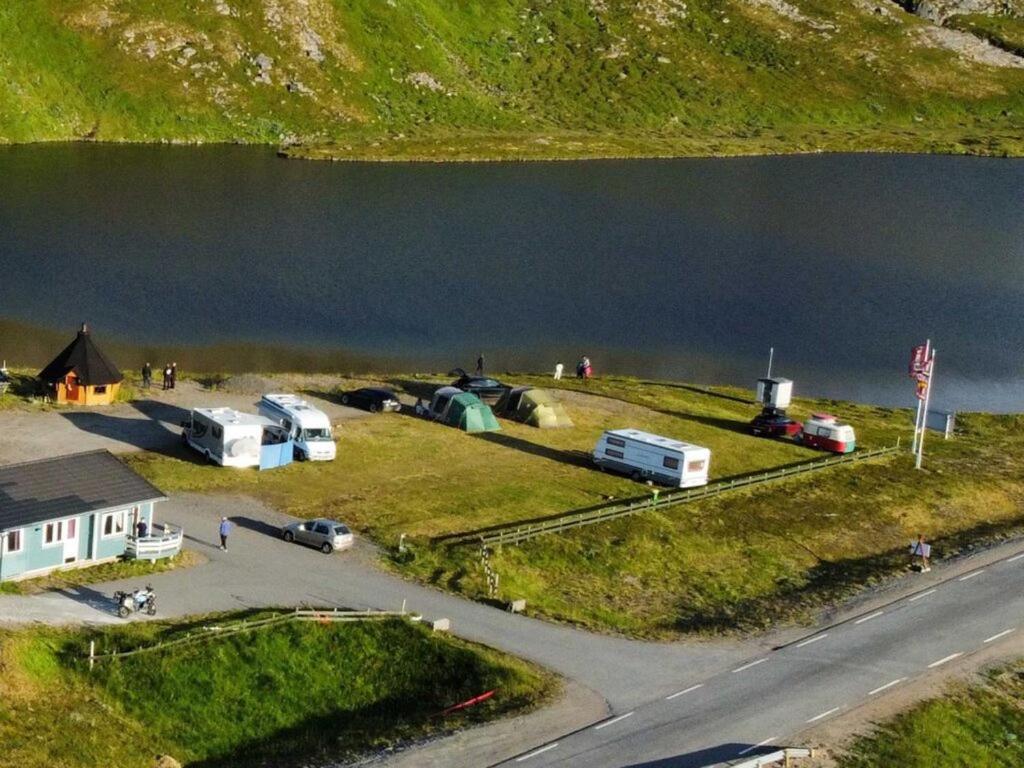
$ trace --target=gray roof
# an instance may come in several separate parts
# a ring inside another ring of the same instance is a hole
[[[164,494],[105,449],[46,459],[0,466],[0,531],[63,517],[165,499]]]

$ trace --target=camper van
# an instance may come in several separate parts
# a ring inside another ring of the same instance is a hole
[[[264,394],[258,405],[259,413],[285,429],[294,442],[295,458],[302,460],[333,460],[336,456],[336,447],[333,439],[330,420],[326,414],[299,397],[291,394]]]
[[[227,407],[213,408],[196,408],[191,411],[189,419],[183,422],[182,438],[185,443],[211,461],[223,466],[271,468],[292,462],[292,441],[284,429],[261,416],[239,412]]]
[[[801,438],[801,442],[809,447],[841,454],[853,452],[855,448],[855,433],[852,426],[838,421],[835,417],[829,414],[817,413],[804,422]]]
[[[605,431],[594,448],[593,460],[602,470],[609,469],[627,474],[635,480],[650,480],[674,487],[693,487],[707,484],[711,454],[710,449],[633,429],[622,429]]]

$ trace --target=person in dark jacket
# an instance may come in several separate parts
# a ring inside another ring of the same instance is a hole
[[[149,362],[146,362],[143,367],[141,372],[142,378],[142,384],[144,389],[149,389],[152,382],[152,368]]]
[[[166,390],[170,389],[171,385],[171,378],[172,372],[170,364],[165,364],[165,365],[162,371],[162,389]]]
[[[177,371],[177,363],[173,361],[171,365],[170,388],[174,389],[176,385]]]
[[[484,356],[482,352],[481,352],[478,357],[476,364],[476,375],[482,376],[484,372]]]

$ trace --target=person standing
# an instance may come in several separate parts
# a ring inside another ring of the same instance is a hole
[[[917,541],[911,544],[910,550],[911,558],[911,566],[913,566],[915,557],[920,557],[922,563],[920,573],[926,573],[930,571],[930,566],[929,564],[931,549],[930,545],[926,543],[923,534],[919,534]]]
[[[165,364],[165,365],[162,371],[162,389],[166,390],[170,389],[171,383],[171,378],[172,372],[170,364]]]
[[[555,367],[553,379],[557,380],[561,380],[562,378],[564,368],[563,363],[557,362]]]
[[[227,551],[227,540],[231,530],[231,524],[227,517],[222,517],[222,518],[219,528],[219,534],[221,543],[220,548],[222,550]]]
[[[174,389],[176,385],[177,369],[177,363],[172,361],[171,367],[170,384],[170,388]]]
[[[142,376],[142,384],[144,389],[150,389],[152,380],[152,368],[149,362],[146,362],[143,367],[141,372]]]
[[[482,351],[477,358],[476,367],[476,375],[482,376],[484,372],[484,356]]]

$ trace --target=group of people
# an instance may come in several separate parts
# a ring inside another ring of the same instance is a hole
[[[591,362],[588,356],[585,355],[580,358],[576,365],[576,377],[585,381],[593,377],[593,370]],[[563,363],[557,362],[555,368],[553,378],[556,380],[562,380],[564,369]]]
[[[165,364],[162,371],[162,389],[167,390],[175,388],[177,373],[177,364],[175,362]],[[144,389],[149,389],[152,384],[153,371],[150,363],[146,362],[142,368],[142,384]]]

